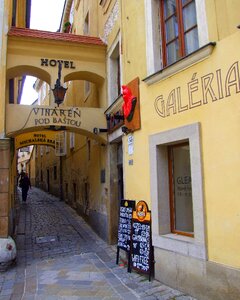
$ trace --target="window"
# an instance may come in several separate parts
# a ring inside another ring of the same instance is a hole
[[[68,183],[65,183],[65,199],[67,202],[68,198]]]
[[[9,102],[10,104],[14,104],[14,79],[10,79],[9,82]]]
[[[104,13],[106,13],[109,7],[112,0],[100,0],[99,2],[100,6],[102,6]]]
[[[66,136],[65,131],[61,131],[55,135],[55,155],[58,156],[62,156],[66,155]]]
[[[12,0],[12,24],[10,25],[15,26],[16,26],[16,21],[17,7],[17,2],[16,0]]]
[[[198,49],[200,50],[209,44],[208,30],[206,12],[205,1],[199,0],[145,0],[146,32],[146,46],[147,72],[148,76],[152,75],[167,66],[175,62],[179,59],[193,52]],[[196,62],[208,56],[212,53],[207,51],[200,54],[204,57],[196,57]],[[193,64],[193,59],[187,63],[189,64]],[[181,70],[187,66],[182,66],[180,70]],[[173,73],[177,71],[174,69]]]
[[[73,24],[74,18],[74,1],[72,1],[70,12],[69,17],[69,21],[72,25]]]
[[[91,143],[90,139],[87,139],[87,160],[90,161],[91,157]]]
[[[70,149],[74,149],[75,145],[75,133],[74,132],[70,132],[70,137],[69,135],[70,141]]]
[[[89,97],[90,89],[90,82],[88,81],[84,81],[84,93],[86,98],[85,100],[86,102],[88,95]]]
[[[108,69],[109,87],[108,85],[110,98],[111,103],[110,104],[114,102],[121,94],[121,68],[120,49],[120,43],[118,39],[113,45],[112,50],[113,51],[110,50],[109,58],[108,59]]]
[[[76,2],[75,9],[78,10],[80,2],[80,0],[77,0]]]
[[[53,174],[53,179],[56,180],[57,180],[57,166],[54,166],[53,171],[54,171]]]
[[[84,23],[83,34],[85,35],[89,35],[89,14],[88,12],[85,18]]]
[[[193,227],[192,194],[191,175],[190,152],[189,146],[188,142],[183,144],[180,144],[168,146],[168,155],[169,177],[169,185],[170,207],[171,228],[171,232],[180,234],[188,236],[193,236]]]
[[[161,20],[162,45],[163,61],[163,66],[165,66],[173,63],[182,57],[187,55],[199,48],[198,35],[197,20],[196,13],[195,0],[161,0],[160,14]]]
[[[149,141],[151,194],[152,204],[152,229],[153,245],[159,248],[183,254],[183,255],[195,257],[203,259],[207,259],[205,230],[203,188],[200,137],[200,123],[195,123],[166,131],[160,132],[150,136]]]

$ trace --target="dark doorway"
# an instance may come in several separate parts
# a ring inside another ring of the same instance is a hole
[[[117,146],[117,165],[118,187],[118,196],[119,204],[124,197],[124,192],[123,175],[123,167],[122,150],[122,143],[119,143]]]
[[[47,171],[47,192],[50,192],[50,173],[48,168]]]

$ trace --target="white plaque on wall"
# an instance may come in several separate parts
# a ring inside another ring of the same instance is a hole
[[[128,155],[133,155],[134,151],[134,140],[133,135],[128,135]]]

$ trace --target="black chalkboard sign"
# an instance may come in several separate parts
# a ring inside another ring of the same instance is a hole
[[[132,217],[133,211],[135,208],[135,201],[131,200],[121,200],[119,211],[119,218],[118,233],[117,254],[117,258],[116,262],[118,265],[119,259],[119,249],[121,249],[129,253],[130,255],[131,239],[131,235]],[[130,267],[130,258],[129,256],[128,267],[128,271]]]
[[[137,203],[137,208],[135,212],[134,210],[132,223],[131,244],[131,257],[130,270],[132,268],[140,272],[144,273],[149,274],[149,281],[153,272],[153,250],[151,236],[151,214],[147,206],[146,202],[141,201]]]
[[[151,245],[151,227],[150,222],[139,222],[134,220],[132,226],[132,246],[131,257],[132,267],[135,269],[139,270],[139,271],[148,273],[150,272],[151,264],[151,250],[152,252]]]
[[[126,251],[130,251],[131,237],[131,230],[132,216],[133,210],[135,207],[135,201],[123,200],[122,199],[119,211],[119,217],[118,236],[118,247]]]

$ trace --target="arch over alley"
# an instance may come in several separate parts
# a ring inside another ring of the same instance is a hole
[[[22,133],[32,132],[46,130],[67,130],[81,134],[92,138],[104,144],[106,143],[106,136],[103,134],[99,135],[94,133],[95,132],[94,128],[106,128],[106,121],[104,113],[104,109],[98,108],[69,107],[59,107],[19,105],[13,104],[8,104],[6,112],[7,112],[6,133],[8,137],[14,137]],[[15,119],[15,123],[11,121]]]
[[[77,35],[65,33],[59,33],[20,28],[11,28],[8,34],[8,43],[6,77],[8,79],[18,76],[27,75],[31,75],[39,78],[46,82],[53,88],[58,76],[58,67],[59,61],[62,65],[62,69],[61,74],[64,82],[72,80],[88,80],[99,85],[100,93],[99,91],[100,101],[106,98],[106,94],[104,86],[106,75],[106,64],[105,60],[106,54],[106,46],[101,39],[94,37]]]
[[[105,86],[106,68],[105,64],[106,46],[99,38],[86,36],[82,36],[65,33],[58,33],[20,28],[11,28],[8,34],[8,43],[6,77],[7,80],[18,76],[31,75],[36,77],[48,83],[52,89],[58,77],[58,65],[61,64],[62,68],[61,70],[63,82],[74,80],[86,80],[95,83],[99,89],[99,104],[104,102],[106,96],[105,91]],[[50,106],[34,106],[11,104],[6,104],[6,133],[7,137],[15,137],[20,134],[49,130],[67,130],[87,136],[104,144],[106,143],[106,138],[104,134],[98,135],[94,133],[94,128],[106,128],[106,121],[104,113],[105,108],[103,104],[99,108],[65,107],[67,106],[56,107],[52,95],[50,95]]]

